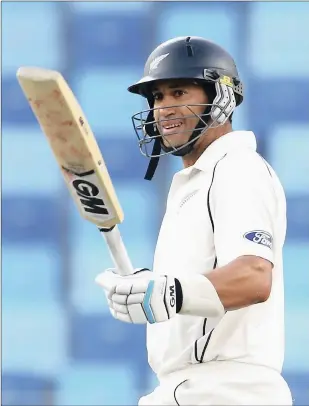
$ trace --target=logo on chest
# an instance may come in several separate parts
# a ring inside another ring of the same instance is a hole
[[[199,191],[199,189],[198,189],[196,190],[195,190],[191,192],[180,201],[179,208],[180,209],[190,201]]]

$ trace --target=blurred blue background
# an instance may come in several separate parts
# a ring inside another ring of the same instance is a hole
[[[241,76],[246,85],[245,101],[234,115],[234,129],[254,130],[258,138],[259,150],[277,171],[285,188],[288,206],[288,233],[284,251],[286,300],[286,352],[284,374],[292,390],[296,405],[309,405],[309,337],[308,326],[309,290],[309,120],[308,116],[309,84],[309,3],[232,2],[228,3],[169,3],[29,2],[2,3],[2,228],[2,328],[3,349],[2,405],[135,405],[140,396],[154,387],[155,379],[147,365],[144,327],[127,325],[115,321],[110,317],[103,294],[93,281],[97,273],[112,265],[105,246],[95,227],[80,218],[69,196],[46,141],[37,124],[16,81],[16,71],[20,65],[34,65],[60,70],[69,82],[78,98],[102,148],[125,213],[125,221],[120,228],[135,266],[151,266],[156,239],[164,208],[166,195],[173,172],[181,167],[178,158],[161,159],[160,169],[152,183],[144,181],[143,177],[148,161],[140,155],[129,117],[146,106],[142,99],[127,92],[127,87],[141,76],[145,60],[154,47],[163,41],[179,35],[198,35],[214,40],[227,49],[236,59]]]

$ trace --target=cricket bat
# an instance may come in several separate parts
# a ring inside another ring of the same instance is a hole
[[[113,261],[118,272],[123,275],[133,274],[133,267],[123,242],[117,225],[123,221],[124,214],[119,202],[110,177],[94,135],[80,106],[72,91],[61,74],[57,71],[33,67],[20,67],[17,72],[17,78],[22,89],[43,132],[47,139],[58,164],[71,195],[82,217],[96,225],[107,243]]]

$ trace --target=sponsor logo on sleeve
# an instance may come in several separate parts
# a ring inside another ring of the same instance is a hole
[[[244,238],[257,244],[263,245],[271,249],[272,249],[273,244],[273,240],[271,235],[268,232],[260,230],[252,230],[254,231],[250,231],[244,234]]]

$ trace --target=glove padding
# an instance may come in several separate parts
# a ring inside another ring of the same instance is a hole
[[[117,319],[125,322],[137,324],[154,323],[167,321],[176,314],[176,309],[180,308],[181,304],[176,302],[176,288],[177,292],[178,302],[180,302],[181,294],[181,288],[179,283],[174,277],[155,274],[146,268],[135,270],[134,274],[129,276],[121,276],[115,273],[113,269],[109,269],[97,276],[96,282],[104,288],[107,298],[111,314]]]

